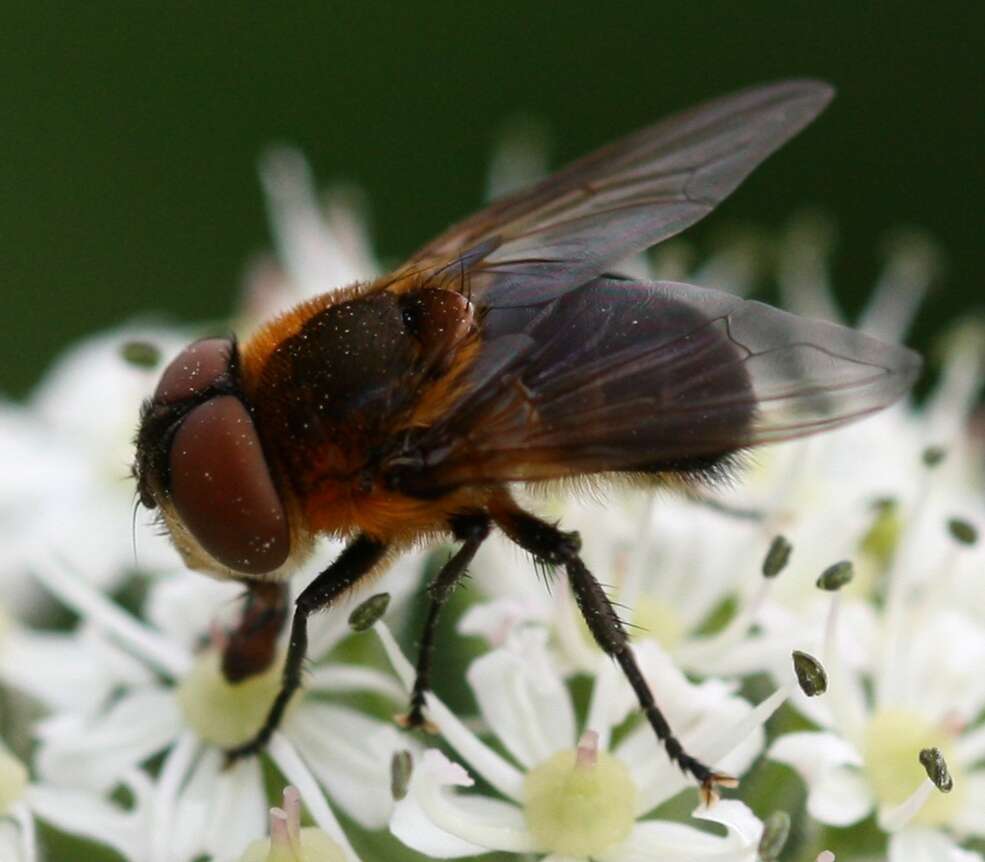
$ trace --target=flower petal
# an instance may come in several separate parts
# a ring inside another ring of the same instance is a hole
[[[313,774],[327,790],[330,797],[351,817],[367,829],[378,829],[386,824],[392,812],[392,800],[390,792],[390,767],[393,754],[400,750],[417,748],[413,739],[398,732],[395,727],[360,714],[349,708],[321,703],[304,703],[290,715],[283,729]]]
[[[415,763],[406,797],[396,804],[390,827],[392,833],[406,845],[432,858],[455,858],[477,854],[490,850],[502,850],[522,853],[536,850],[532,837],[527,830],[520,810],[514,806],[488,798],[453,794],[450,788],[471,786],[473,782],[464,769],[446,758],[438,750],[430,749]]]
[[[573,707],[566,687],[552,666],[546,650],[547,632],[539,628],[518,630],[511,635],[506,646],[489,652],[472,663],[467,676],[487,725],[494,729],[500,740],[520,763],[528,768],[541,762],[560,749],[575,746],[575,721]]]
[[[130,792],[133,802],[129,810],[106,800],[95,793],[43,784],[31,785],[27,791],[27,801],[37,816],[63,831],[108,845],[133,862],[152,859],[149,844],[151,808],[153,788],[148,778],[142,773],[133,770],[122,782]]]
[[[965,774],[961,783],[962,805],[960,810],[950,825],[960,834],[969,834],[979,836],[985,836],[985,770],[980,769]]]
[[[300,792],[303,801],[316,825],[329,836],[342,851],[347,862],[360,862],[347,837],[320,790],[316,781],[292,745],[281,732],[274,734],[269,747],[269,753],[286,780]]]
[[[38,772],[44,779],[53,783],[104,791],[114,784],[129,770],[169,745],[181,733],[182,721],[180,710],[171,693],[161,689],[154,688],[127,692],[101,716],[87,717],[72,713],[56,716],[38,725],[38,736],[41,744],[36,761]]]
[[[810,783],[807,804],[809,814],[820,822],[835,826],[849,826],[865,818],[873,809],[875,801],[871,788],[863,775],[858,769],[843,766],[828,769],[821,772],[814,781]]]
[[[982,862],[983,858],[980,854],[960,848],[955,841],[943,833],[933,829],[916,827],[909,827],[890,836],[888,851],[888,862]]]
[[[266,832],[267,804],[258,758],[242,759],[228,769],[223,768],[222,753],[211,747],[203,751],[178,798],[175,820],[171,832],[172,845],[184,848],[184,858],[194,858],[203,854],[218,860],[237,858],[251,841],[263,836]]]

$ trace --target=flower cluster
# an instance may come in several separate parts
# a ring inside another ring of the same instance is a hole
[[[128,471],[137,412],[164,363],[197,331],[139,324],[100,335],[68,351],[25,403],[0,403],[0,685],[0,731],[0,859],[34,862],[53,829],[139,862],[330,862],[473,857],[609,862],[884,858],[897,862],[985,860],[985,623],[985,555],[977,534],[985,525],[985,440],[971,431],[985,359],[984,334],[969,326],[947,338],[937,382],[920,407],[907,403],[830,435],[776,446],[752,457],[741,483],[680,494],[615,490],[603,497],[533,499],[529,506],[581,535],[584,559],[622,611],[641,672],[686,750],[740,781],[738,790],[706,806],[640,718],[633,690],[592,639],[565,580],[545,572],[497,536],[480,549],[456,614],[455,653],[466,657],[468,691],[451,678],[426,697],[431,737],[407,732],[390,719],[404,709],[413,684],[414,599],[446,552],[431,548],[406,555],[344,607],[314,618],[304,686],[264,755],[225,766],[222,751],[252,738],[277,691],[279,668],[231,685],[218,667],[223,639],[239,613],[241,588],[185,572],[170,545],[134,506]],[[338,197],[321,206],[299,155],[279,150],[261,165],[280,257],[253,265],[235,324],[245,329],[300,298],[377,273],[359,212]],[[837,318],[825,273],[825,229],[806,219],[777,240],[735,235],[694,268],[685,246],[670,243],[654,258],[626,262],[627,271],[694,281],[744,294],[770,259],[786,304],[794,311]],[[902,339],[933,271],[930,247],[911,239],[896,246],[860,325],[888,339]],[[385,617],[355,632],[347,612],[372,593],[390,595]],[[536,171],[537,158],[497,162],[494,193],[518,182],[508,165]],[[300,589],[340,548],[327,540],[292,589]],[[452,710],[450,699],[478,709]]]

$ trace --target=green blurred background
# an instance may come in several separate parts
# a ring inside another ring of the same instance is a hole
[[[490,149],[504,122],[520,114],[543,119],[553,134],[552,163],[556,165],[666,112],[750,83],[794,75],[822,76],[837,85],[840,97],[818,124],[771,161],[695,237],[733,220],[775,226],[806,205],[817,205],[835,217],[841,231],[836,270],[839,292],[857,306],[879,268],[879,246],[888,228],[918,224],[939,239],[949,265],[914,337],[919,345],[945,321],[981,301],[983,99],[985,3],[658,2],[642,3],[364,2],[6,3],[1,24],[0,246],[4,316],[0,353],[0,392],[23,394],[61,346],[85,333],[154,309],[181,320],[219,317],[229,310],[247,256],[268,243],[255,172],[256,156],[270,141],[294,141],[309,155],[321,181],[348,180],[367,191],[378,250],[394,261],[480,202]]]

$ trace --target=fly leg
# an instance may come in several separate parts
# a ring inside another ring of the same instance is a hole
[[[386,551],[385,544],[361,535],[352,541],[329,567],[317,576],[297,598],[291,627],[289,645],[284,667],[281,687],[261,728],[251,740],[226,751],[226,763],[230,764],[240,758],[258,753],[264,748],[277,728],[292,697],[301,685],[303,664],[307,649],[307,620],[312,613],[327,608],[340,596],[350,589],[380,562]]]
[[[716,785],[730,785],[735,783],[731,777],[714,771],[687,752],[671,730],[638,666],[623,624],[601,586],[579,557],[580,539],[576,533],[565,532],[513,506],[498,508],[493,514],[496,524],[518,545],[549,566],[562,565],[566,570],[571,588],[584,620],[600,648],[617,661],[636,695],[643,713],[669,756],[684,772],[693,776],[700,785],[703,800],[707,803],[714,799]]]
[[[404,726],[410,728],[426,728],[428,724],[424,716],[425,695],[431,688],[431,674],[438,620],[440,613],[451,594],[464,577],[468,567],[482,543],[488,537],[490,526],[489,518],[485,515],[469,515],[452,518],[450,524],[454,537],[464,542],[457,551],[445,564],[428,587],[430,603],[420,643],[415,680],[408,714],[397,720]]]

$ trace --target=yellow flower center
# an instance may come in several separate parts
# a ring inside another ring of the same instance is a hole
[[[28,781],[28,772],[24,765],[8,751],[4,745],[0,742],[0,817],[8,814],[12,806],[22,797]]]
[[[658,599],[650,596],[640,596],[635,599],[632,611],[631,623],[634,627],[634,638],[639,639],[651,639],[657,641],[665,650],[672,650],[686,635],[685,625],[674,608]],[[583,640],[601,652],[582,615],[577,614],[577,626]]]
[[[950,822],[960,809],[962,802],[964,779],[954,756],[951,734],[933,725],[920,715],[901,709],[884,709],[873,716],[866,729],[863,744],[863,752],[865,768],[876,797],[881,803],[892,806],[903,803],[928,776],[918,759],[921,749],[935,747],[941,750],[954,781],[954,789],[946,794],[935,790],[927,802],[914,818],[913,823],[932,826]]]
[[[281,661],[275,661],[267,671],[234,684],[226,680],[221,671],[221,655],[216,649],[207,649],[197,657],[192,668],[177,688],[177,699],[191,728],[204,740],[223,748],[235,747],[251,739],[261,727],[281,684]]]
[[[557,753],[527,773],[525,780],[525,815],[527,826],[544,852],[566,856],[589,857],[603,852],[626,839],[635,821],[636,787],[626,766],[606,752],[591,751],[586,757],[584,749],[567,749]]]
[[[642,636],[653,638],[668,651],[678,645],[686,633],[684,624],[676,610],[665,602],[651,596],[641,596],[636,599],[632,616],[632,623],[640,628]]]
[[[259,839],[251,843],[241,858],[239,862],[345,862],[345,857],[340,847],[323,831],[314,827],[305,827],[300,830],[299,841],[291,841],[292,846],[278,842],[275,846],[269,838]]]

